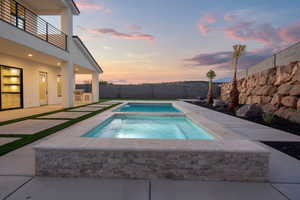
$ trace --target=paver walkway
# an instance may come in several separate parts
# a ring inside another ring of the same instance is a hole
[[[18,139],[18,138],[7,137],[3,137],[1,138],[0,139],[0,146],[14,141]]]
[[[12,110],[2,111],[0,113],[0,122],[6,121],[14,119],[21,118],[33,115],[38,114],[49,112],[62,109],[64,107],[60,105],[48,105],[50,106],[45,106],[29,108]]]
[[[41,131],[55,126],[63,123],[67,121],[65,120],[37,120],[33,119],[35,120],[26,120],[10,124],[1,126],[0,129],[0,134],[33,134]]]
[[[116,180],[90,179],[79,178],[75,179],[61,178],[46,178],[34,177],[34,152],[32,148],[35,144],[34,143],[12,152],[0,158],[0,199],[17,200],[21,199],[44,200],[52,199],[61,200],[68,199],[77,200],[82,199],[97,200],[101,199],[124,200],[128,199],[133,200],[137,199],[142,200],[196,200],[200,199],[211,200],[276,200],[300,200],[300,161],[289,156],[272,148],[260,143],[271,151],[270,166],[270,179],[271,183],[239,183],[217,182],[187,181],[151,180]],[[292,138],[293,135],[287,134],[284,132],[277,132],[273,135],[265,131],[263,127],[258,128],[264,130],[258,133],[255,129],[252,133],[238,132],[242,136],[257,142],[267,137],[267,139],[277,139],[280,134],[282,139],[290,140],[299,138]],[[240,121],[226,115],[197,107],[202,117],[211,117],[221,121],[228,128],[240,128]],[[247,129],[257,128],[254,123],[248,122]],[[46,140],[52,136],[41,139]]]
[[[60,113],[56,113],[40,117],[37,117],[42,119],[47,118],[54,118],[58,119],[60,118],[65,119],[67,118],[72,119],[77,118],[90,113],[91,112],[58,112]]]
[[[68,110],[72,112],[74,111],[79,112],[83,111],[84,112],[92,111],[90,112],[95,111],[97,111],[103,109],[100,107],[93,107],[85,106],[87,107],[82,107],[74,109]]]

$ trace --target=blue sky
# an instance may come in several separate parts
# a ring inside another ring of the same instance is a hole
[[[241,71],[268,56],[300,40],[300,1],[294,0],[285,1],[273,0],[212,0],[208,1],[196,0],[153,0],[149,1],[143,0],[77,0],[76,2],[81,11],[80,15],[75,18],[75,33],[81,37],[103,68],[105,72],[101,79],[116,83],[132,83],[198,80],[206,80],[205,74],[210,68],[216,71],[218,78],[223,78],[231,75],[231,68],[230,64],[232,45],[239,43],[247,44],[247,52],[241,61]]]

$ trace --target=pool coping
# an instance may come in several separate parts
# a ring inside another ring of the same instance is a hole
[[[51,152],[51,155],[69,152],[89,152],[93,153],[98,152],[115,152],[124,153],[122,152],[151,153],[173,153],[177,154],[186,153],[210,153],[214,155],[224,155],[228,154],[232,155],[245,157],[255,160],[256,156],[263,159],[264,164],[268,166],[268,161],[270,154],[270,152],[261,146],[243,137],[238,135],[232,131],[223,127],[215,121],[203,117],[197,112],[189,108],[186,103],[175,101],[163,101],[163,103],[170,103],[178,109],[182,111],[182,113],[138,113],[132,112],[128,113],[118,112],[112,112],[130,101],[126,101],[121,104],[100,114],[76,124],[68,128],[61,131],[55,136],[35,146],[38,163],[43,169],[47,164],[45,159],[44,161],[42,155],[43,153]],[[98,138],[80,137],[94,128],[102,122],[116,114],[149,115],[170,116],[186,116],[195,123],[199,125],[215,138],[215,140],[186,140],[152,139],[125,139],[103,138]],[[253,180],[258,181],[267,181],[267,166],[264,166],[264,173],[263,178],[256,179],[253,176]],[[150,102],[137,101],[143,103],[161,103],[160,101]],[[39,166],[37,166],[37,174],[42,175],[44,174],[39,170]],[[251,176],[246,178],[241,178],[241,180],[251,180]]]

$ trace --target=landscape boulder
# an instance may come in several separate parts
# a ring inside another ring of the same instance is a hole
[[[261,98],[261,104],[265,105],[266,104],[270,103],[272,99],[272,97],[268,96],[264,96],[262,97]]]
[[[255,104],[262,104],[262,97],[260,96],[253,96],[252,98],[252,102],[250,103]]]
[[[298,107],[297,106],[297,104],[298,100],[297,97],[291,96],[285,96],[287,97],[283,97],[281,101],[281,104],[287,107],[294,108]]]
[[[296,96],[300,95],[300,85],[294,85],[291,89],[289,93],[290,95],[295,96]]]
[[[284,95],[288,95],[292,87],[293,86],[288,83],[286,84],[281,85],[278,89],[278,94]]]
[[[246,118],[253,119],[261,118],[263,114],[263,111],[262,106],[255,104],[248,104],[246,105],[245,105],[240,108],[236,111],[236,115],[240,117]]]
[[[272,105],[275,106],[280,106],[281,102],[281,95],[277,94],[275,94],[272,99],[271,102]]]
[[[222,100],[216,99],[214,99],[213,106],[214,107],[227,107],[227,102]]]
[[[289,115],[289,120],[295,123],[299,123],[300,125],[300,111],[293,111],[295,112],[290,112]]]
[[[277,90],[277,88],[272,86],[267,86],[263,87],[261,94],[262,93],[261,95],[268,96],[273,96],[273,94],[275,94]]]
[[[295,70],[293,77],[293,81],[297,81],[300,82],[300,64],[298,61],[298,63],[295,67],[294,72]]]
[[[276,75],[276,82],[273,84],[277,85],[277,86],[289,81],[292,77],[290,75],[292,71],[292,66],[288,65],[289,66],[282,66],[277,68]]]
[[[262,106],[263,112],[266,113],[271,113],[272,114],[276,112],[277,110],[277,108],[276,107],[269,104]]]
[[[288,108],[284,107],[282,107],[273,114],[277,115],[279,117],[286,119],[290,118],[289,117],[290,111],[289,113]]]

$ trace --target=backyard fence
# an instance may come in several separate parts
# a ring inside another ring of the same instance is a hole
[[[274,67],[278,67],[282,66],[287,65],[291,62],[298,61],[300,61],[300,42],[297,43],[279,52],[257,64],[249,68],[245,71],[239,73],[239,78],[242,78],[248,75],[250,75],[254,73],[263,71]]]
[[[130,85],[100,85],[100,98],[129,98],[150,99],[167,99],[190,98],[197,98],[199,97],[206,98],[207,93],[208,89],[208,82],[196,82],[198,83],[182,84],[152,84]],[[215,97],[220,97],[220,89],[218,85],[214,83],[213,89]]]

